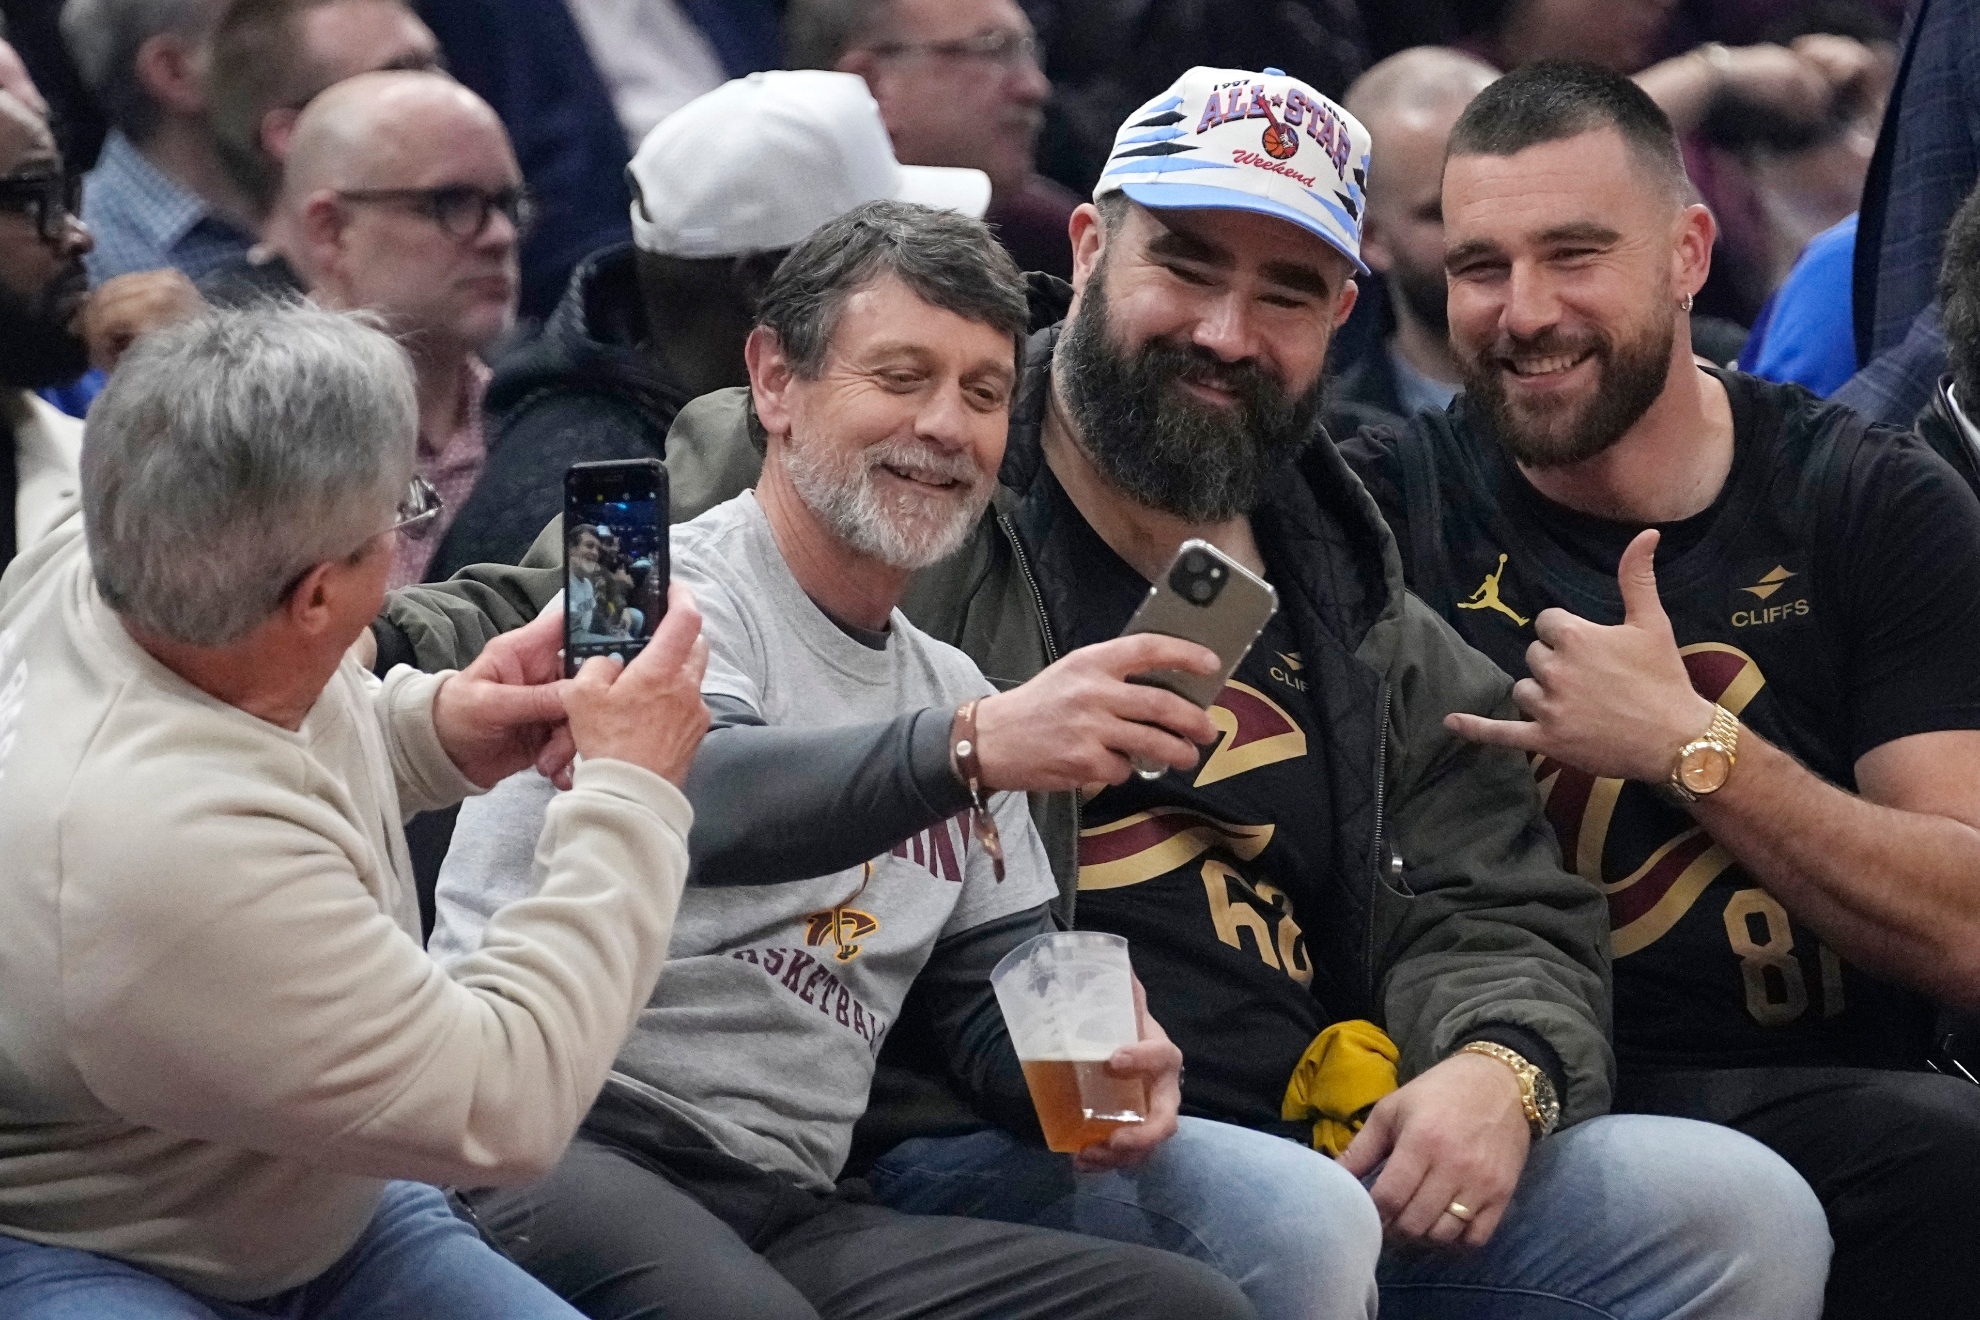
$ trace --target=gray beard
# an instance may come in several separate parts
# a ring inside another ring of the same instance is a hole
[[[861,553],[899,570],[915,571],[939,562],[962,546],[988,503],[992,486],[965,456],[937,456],[922,446],[884,442],[836,461],[837,456],[791,437],[781,448],[784,471],[803,502],[839,539]],[[905,491],[890,497],[877,489],[874,473],[883,461],[970,483],[952,499],[934,495],[921,496]]]

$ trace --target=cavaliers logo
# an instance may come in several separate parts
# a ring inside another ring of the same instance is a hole
[[[1079,842],[1079,890],[1113,889],[1138,884],[1175,870],[1214,848],[1221,848],[1243,860],[1255,859],[1268,845],[1276,827],[1272,825],[1237,825],[1180,808],[1165,807],[1133,814],[1118,821],[1082,830]]]
[[[863,865],[861,883],[850,895],[830,908],[808,914],[804,919],[804,939],[807,946],[833,945],[835,962],[849,963],[863,952],[863,942],[880,931],[880,921],[871,914],[848,906],[860,898],[873,876],[873,864],[869,861]]]
[[[809,946],[833,945],[835,960],[844,963],[857,958],[863,950],[862,942],[878,932],[881,923],[869,913],[845,907],[836,907],[806,915],[804,941]]]
[[[1194,785],[1199,788],[1267,765],[1306,755],[1306,736],[1295,721],[1265,693],[1242,682],[1229,681],[1207,713],[1220,732],[1220,740],[1198,772]]]
[[[1734,864],[1733,858],[1694,825],[1661,843],[1628,874],[1612,879],[1604,872],[1604,852],[1615,810],[1623,793],[1649,792],[1649,787],[1611,778],[1595,778],[1543,755],[1533,766],[1548,813],[1571,869],[1601,887],[1608,896],[1614,956],[1624,957],[1652,944],[1673,928],[1712,881]],[[1695,691],[1739,715],[1766,682],[1757,665],[1744,652],[1723,643],[1700,643],[1680,649]]]

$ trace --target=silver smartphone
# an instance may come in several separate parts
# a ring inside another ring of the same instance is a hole
[[[1192,539],[1183,542],[1174,560],[1131,617],[1122,634],[1157,633],[1193,641],[1215,651],[1223,663],[1212,676],[1162,669],[1130,678],[1165,688],[1206,709],[1213,703],[1277,609],[1276,592],[1271,585],[1204,540]],[[1160,778],[1167,766],[1135,761],[1135,772],[1144,779]]]

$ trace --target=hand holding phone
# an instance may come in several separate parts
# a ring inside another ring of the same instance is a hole
[[[1206,710],[1214,701],[1278,608],[1275,588],[1206,541],[1191,538],[1183,543],[1174,559],[1123,629],[1122,636],[1153,632],[1196,642],[1214,651],[1223,663],[1216,673],[1207,675],[1177,670],[1159,670],[1133,676],[1128,680],[1166,688]],[[1168,769],[1163,764],[1135,761],[1135,773],[1145,779],[1159,778]]]
[[[646,646],[663,618],[670,575],[667,471],[657,459],[577,464],[566,473],[564,508],[565,574],[564,670],[574,677],[587,658],[611,654],[628,663]]]

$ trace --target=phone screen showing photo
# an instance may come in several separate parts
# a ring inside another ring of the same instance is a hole
[[[565,511],[566,667],[572,674],[592,655],[616,655],[629,662],[653,635],[663,613],[668,577],[666,514],[662,494],[653,480],[638,480],[642,473],[604,474],[602,480],[574,469]]]

